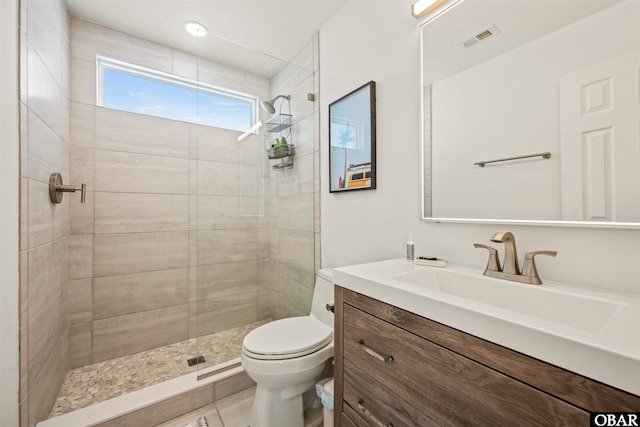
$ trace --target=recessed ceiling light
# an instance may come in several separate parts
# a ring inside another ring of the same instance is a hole
[[[198,37],[202,37],[206,36],[207,32],[207,29],[201,24],[197,22],[191,21],[187,21],[184,25],[187,32],[194,36]]]

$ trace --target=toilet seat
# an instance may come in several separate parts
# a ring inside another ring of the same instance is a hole
[[[325,324],[310,316],[303,316],[277,320],[264,325],[252,331],[243,340],[243,351],[247,357],[262,360],[281,360],[301,357],[315,352],[328,345],[333,339],[333,330]]]

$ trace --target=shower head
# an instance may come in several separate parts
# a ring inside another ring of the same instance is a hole
[[[275,101],[280,98],[284,98],[290,101],[291,95],[279,95],[277,96],[271,100],[267,101],[265,100],[260,103],[262,109],[272,114],[276,112],[276,110],[274,104]]]

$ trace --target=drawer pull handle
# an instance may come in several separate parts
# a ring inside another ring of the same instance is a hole
[[[393,356],[389,355],[387,356],[383,356],[375,351],[369,347],[365,345],[364,339],[360,339],[359,342],[360,347],[367,353],[372,356],[378,360],[386,363],[391,362],[394,360]]]
[[[374,422],[376,426],[381,427],[394,427],[392,423],[389,423],[385,424],[378,420],[368,409],[364,407],[364,400],[359,398],[358,403],[358,409],[365,415]]]

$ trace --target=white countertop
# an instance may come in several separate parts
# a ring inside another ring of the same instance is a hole
[[[522,284],[483,276],[481,271],[453,265],[443,268],[420,266],[404,259],[396,259],[333,269],[333,282],[343,287],[530,356],[640,396],[640,298],[631,296],[588,290],[548,281],[539,286]],[[455,289],[455,282],[478,283],[481,287],[468,286],[467,290],[475,291],[478,298],[447,291],[443,284],[441,289],[426,282],[436,282],[439,276],[441,282],[449,281]],[[595,309],[602,306],[607,309],[600,319]],[[484,285],[489,287],[490,292],[484,292]]]

